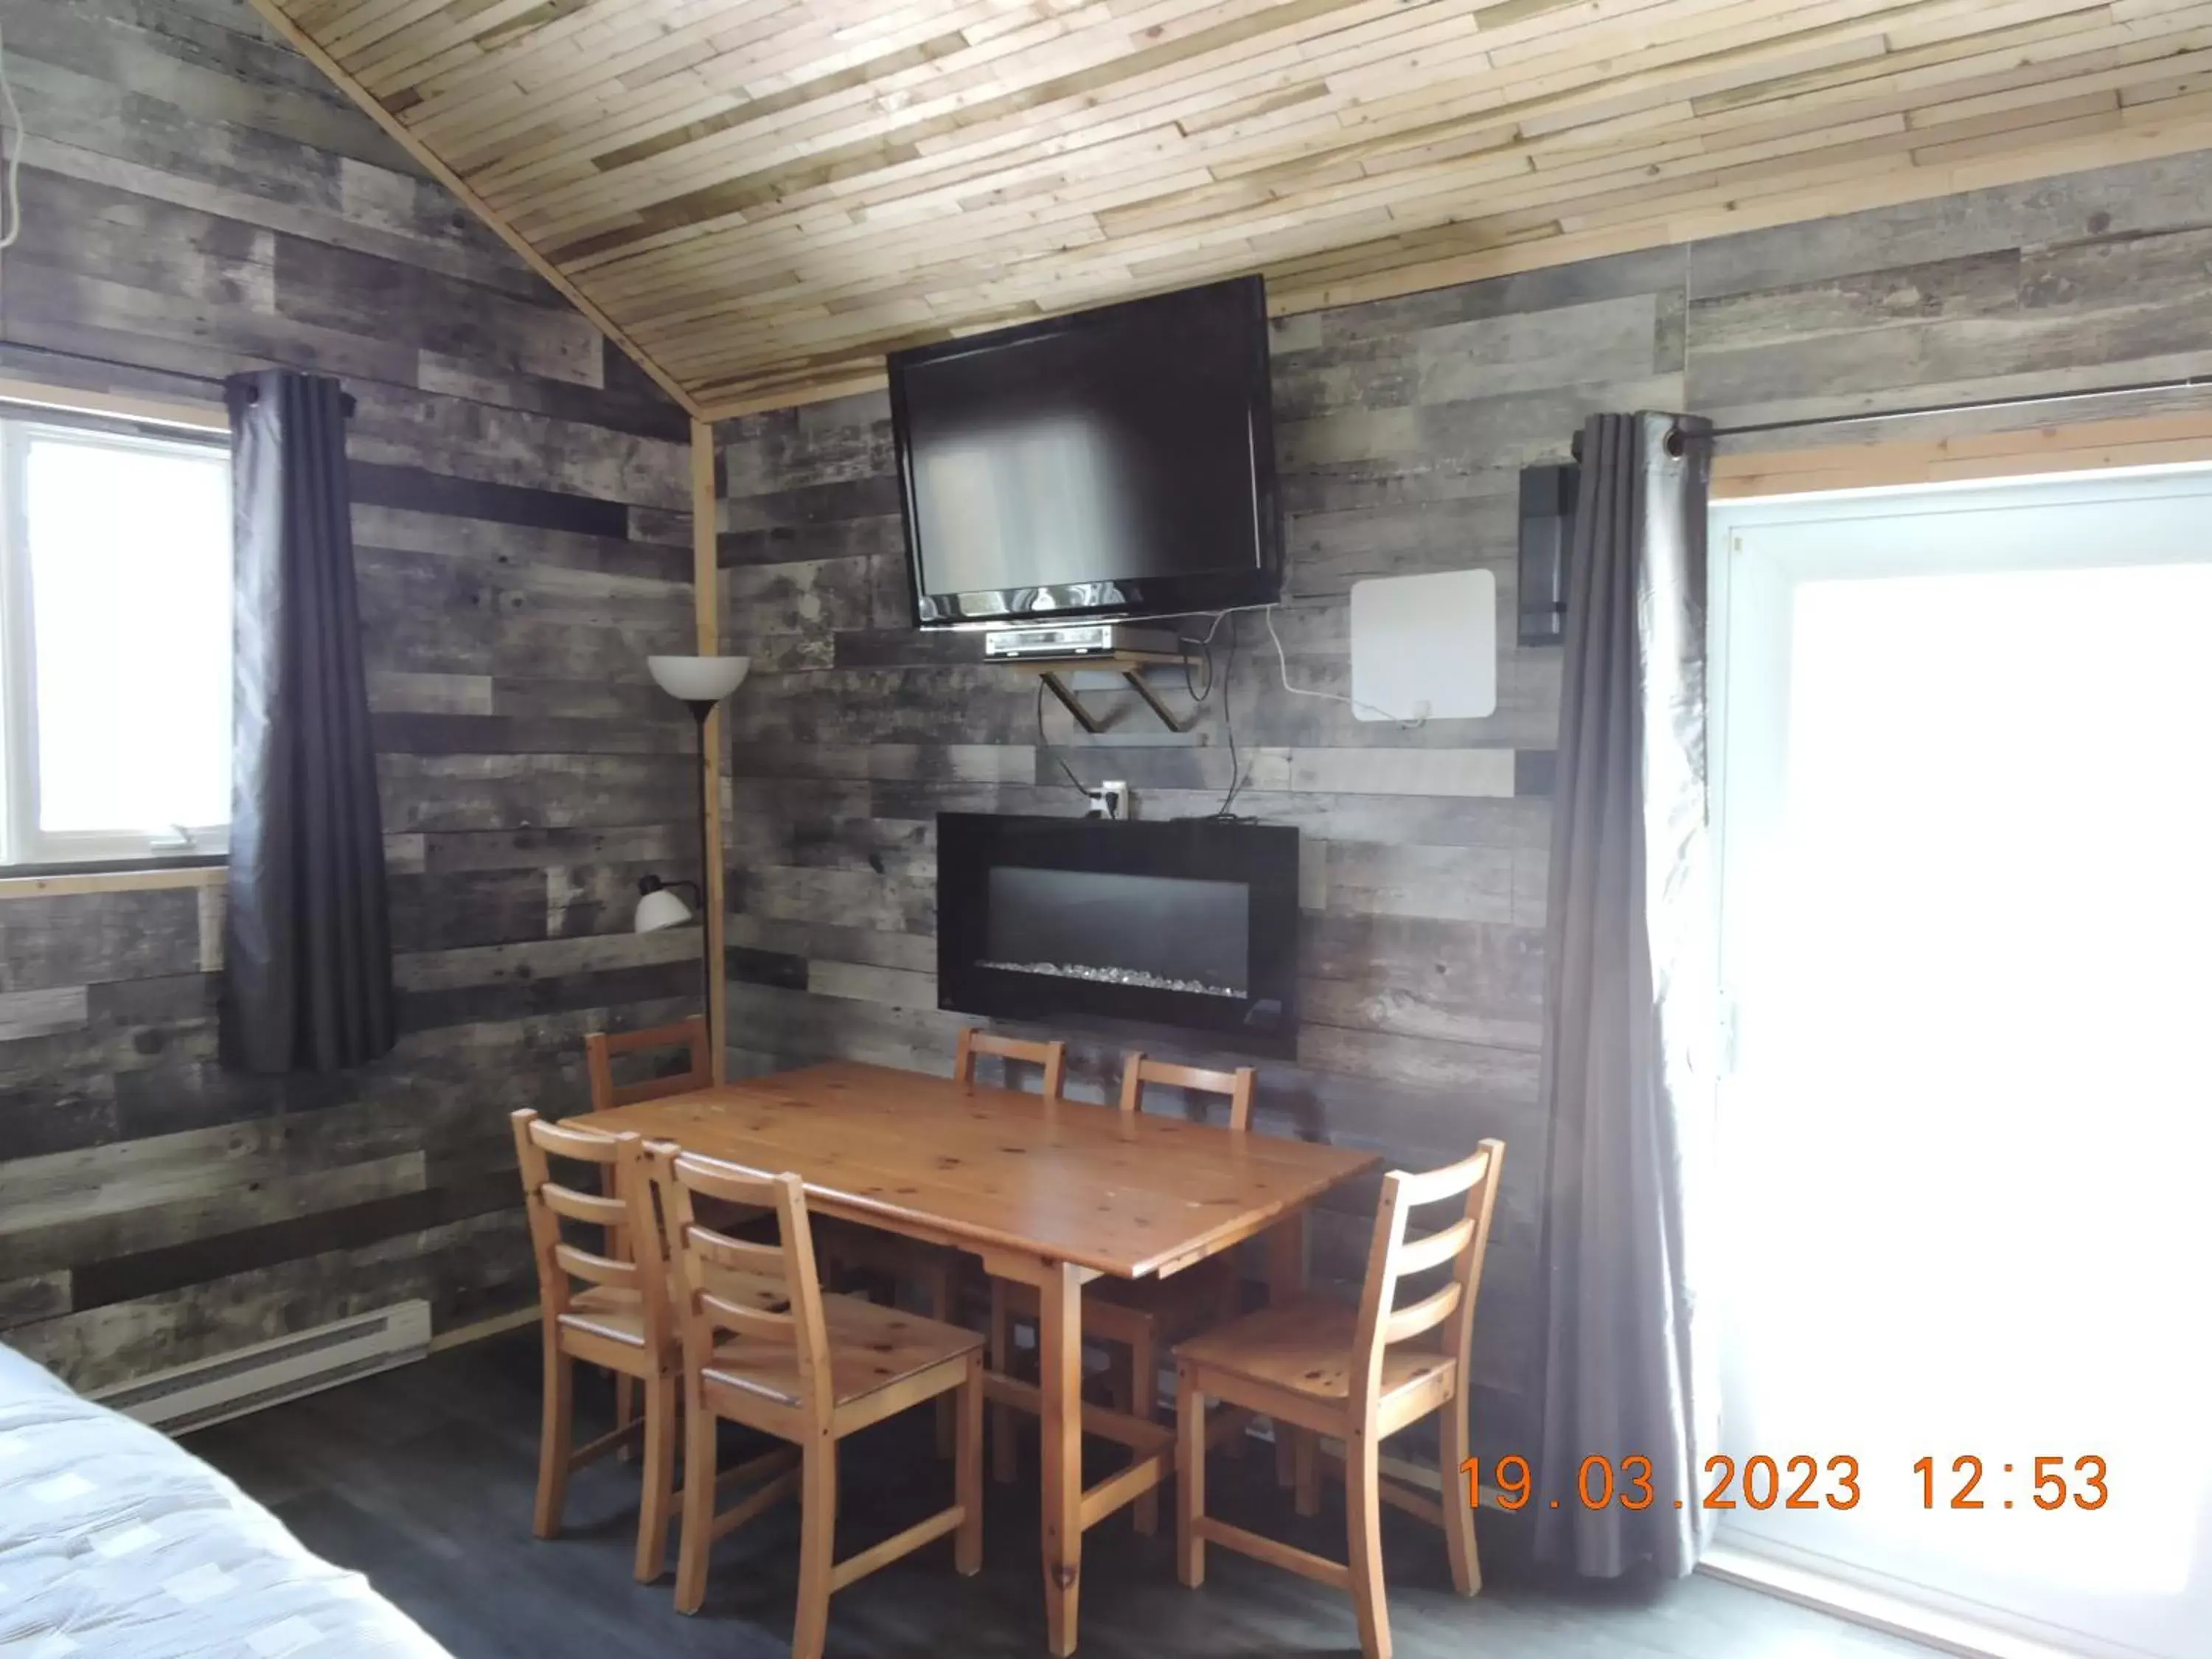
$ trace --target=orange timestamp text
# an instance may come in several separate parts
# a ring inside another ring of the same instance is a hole
[[[1656,1491],[1653,1461],[1642,1454],[1616,1458],[1596,1454],[1580,1460],[1568,1496],[1548,1500],[1553,1510],[1577,1501],[1588,1510],[1619,1508],[1638,1512],[1662,1504],[1713,1510],[1851,1510],[1863,1498],[1860,1461],[1853,1455],[1777,1457],[1760,1454],[1741,1458],[1717,1454],[1705,1462],[1702,1491],[1668,1498]],[[2100,1455],[2070,1459],[2057,1456],[2034,1458],[2032,1502],[2048,1511],[2069,1505],[2094,1511],[2107,1503],[2107,1464]],[[1911,1467],[1920,1480],[1923,1507],[1972,1510],[1991,1507],[1977,1493],[1985,1471],[1982,1459],[1969,1455],[1952,1461],[1945,1492],[1939,1497],[1937,1460],[1924,1456]],[[1510,1454],[1486,1465],[1501,1510],[1520,1511],[1537,1501],[1532,1467],[1524,1456]],[[1486,1460],[1470,1457],[1461,1464],[1470,1506],[1479,1505]],[[2016,1466],[2008,1462],[2002,1468],[2009,1476]]]
[[[2027,1493],[2036,1508],[2049,1512],[2071,1505],[2083,1510],[2099,1510],[2109,1501],[2107,1461],[2100,1455],[2087,1455],[2069,1460],[2063,1455],[2038,1456],[2032,1459],[2033,1483]],[[1923,1508],[1932,1510],[1941,1506],[1957,1510],[1981,1510],[1992,1506],[1982,1486],[1989,1468],[1980,1455],[1965,1455],[1950,1461],[1949,1478],[1941,1482],[1948,1492],[1940,1492],[1937,1459],[1928,1455],[1915,1462],[1912,1472],[1921,1478]],[[2025,1476],[2014,1462],[2002,1463],[2002,1477]],[[2006,1510],[2014,1508],[2014,1498],[1999,1495],[1996,1503]],[[2006,1489],[2001,1480],[1995,1483],[2000,1494]]]
[[[1844,1454],[1822,1460],[1806,1454],[1782,1459],[1759,1454],[1741,1461],[1722,1455],[1706,1460],[1707,1485],[1695,1498],[1696,1506],[1709,1510],[1851,1510],[1862,1500],[1861,1472],[1857,1459]],[[1595,1454],[1580,1461],[1572,1486],[1572,1498],[1592,1511],[1613,1507],[1641,1511],[1662,1501],[1655,1486],[1653,1461],[1640,1454],[1617,1459]],[[1525,1509],[1535,1499],[1533,1471],[1526,1457],[1510,1454],[1490,1466],[1499,1507],[1512,1512]],[[1479,1503],[1483,1460],[1470,1457],[1462,1464],[1471,1505]],[[1685,1508],[1690,1498],[1671,1499],[1674,1509]]]

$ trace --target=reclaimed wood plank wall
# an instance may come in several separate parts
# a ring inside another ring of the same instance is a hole
[[[1546,1127],[1537,1106],[1551,768],[1560,653],[1518,647],[1513,632],[1517,468],[1561,458],[1579,421],[1592,410],[1686,407],[1733,423],[2101,386],[2212,369],[2202,270],[2212,238],[2212,158],[2197,155],[1602,260],[1281,321],[1273,338],[1279,441],[1288,518],[1287,602],[1276,618],[1294,684],[1346,690],[1347,588],[1360,577],[1486,567],[1500,583],[1500,708],[1495,718],[1407,729],[1357,722],[1341,705],[1287,694],[1260,618],[1224,622],[1214,655],[1237,663],[1188,743],[1132,720],[1109,742],[1088,741],[1049,703],[1042,742],[1032,682],[980,664],[974,638],[911,634],[885,399],[873,394],[734,420],[719,426],[726,629],[758,665],[732,709],[730,1035],[738,1071],[834,1054],[945,1069],[959,1019],[936,1009],[933,819],[940,810],[1079,812],[1060,762],[1087,781],[1129,780],[1146,817],[1212,812],[1231,781],[1230,718],[1245,781],[1237,810],[1304,832],[1304,1030],[1296,1062],[1262,1066],[1261,1127],[1380,1148],[1394,1164],[1420,1168],[1462,1155],[1484,1134],[1506,1139],[1509,1171],[1478,1324],[1476,1417],[1483,1442],[1499,1451],[1528,1449]],[[1315,1234],[1316,1273],[1352,1277],[1367,1237],[1364,1189],[1332,1205]],[[1119,1044],[1080,1043],[1091,1090],[1104,1086]],[[1188,1055],[1190,1045],[1163,1035],[1147,1047]]]
[[[355,1076],[271,1081],[227,1076],[214,1063],[213,998],[222,922],[220,887],[0,899],[0,1323],[8,1341],[91,1387],[414,1296],[448,1329],[535,1299],[505,1113],[583,1101],[580,1039],[587,1027],[675,1018],[695,1006],[696,933],[629,933],[636,874],[696,875],[689,721],[646,678],[645,652],[693,648],[687,422],[671,403],[260,21],[244,0],[0,0],[11,78],[23,109],[22,233],[0,267],[0,374],[204,401],[210,376],[275,363],[341,375],[359,402],[349,432],[356,559],[381,778],[404,1035],[392,1056]]]
[[[628,882],[645,867],[685,874],[690,763],[641,659],[690,637],[684,424],[673,408],[235,0],[0,0],[25,125],[24,232],[0,269],[0,374],[88,387],[204,398],[204,376],[274,362],[338,373],[355,392],[356,531],[382,759],[407,1030],[398,1054],[360,1077],[278,1085],[226,1078],[212,1064],[219,888],[0,900],[0,1322],[8,1340],[94,1385],[416,1294],[450,1328],[530,1298],[501,1124],[510,1106],[576,1098],[581,1031],[684,1011],[689,939],[627,935]],[[1076,811],[1058,766],[1133,782],[1150,816],[1212,811],[1231,778],[1222,709],[1234,714],[1246,810],[1306,832],[1306,1035],[1297,1062],[1265,1067],[1266,1126],[1369,1143],[1409,1165],[1437,1162],[1496,1132],[1514,1149],[1479,1342],[1479,1419],[1492,1445],[1525,1449],[1544,1125],[1534,1107],[1556,653],[1504,647],[1497,718],[1403,732],[1284,692],[1258,619],[1224,625],[1215,656],[1237,658],[1191,742],[1086,743],[1050,708],[1042,744],[1030,687],[975,662],[971,646],[908,633],[884,404],[872,397],[746,418],[720,428],[721,563],[732,635],[760,667],[732,709],[731,1035],[743,1070],[840,1053],[941,1068],[955,1022],[934,1008],[933,819],[938,810]],[[2212,164],[2190,156],[1515,276],[1286,321],[1275,338],[1293,598],[1278,623],[1297,684],[1344,690],[1345,593],[1360,575],[1489,566],[1511,611],[1514,471],[1559,454],[1583,413],[1645,405],[1767,420],[1975,395],[2021,395],[2212,370],[2201,275],[2212,230]],[[1350,1273],[1363,1236],[1353,1194],[1316,1229],[1319,1270]],[[1112,1054],[1089,1044],[1085,1084],[1102,1087]]]

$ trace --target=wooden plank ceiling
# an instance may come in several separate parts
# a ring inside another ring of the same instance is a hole
[[[271,17],[677,392],[695,415],[720,416],[872,385],[886,349],[1258,269],[1279,312],[1334,305],[1599,254],[2212,145],[2212,4],[2167,0],[256,0]]]

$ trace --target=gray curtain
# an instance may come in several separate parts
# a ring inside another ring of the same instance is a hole
[[[350,536],[345,395],[329,378],[274,370],[234,377],[225,386],[234,434],[234,796],[220,1032],[222,1063],[248,1073],[326,1072],[356,1066],[389,1050],[396,1033],[377,772],[366,695]]]
[[[1704,612],[1710,424],[1681,416],[1648,414],[1593,416],[1582,434],[1582,483],[1567,585],[1563,697],[1550,867],[1543,1098],[1550,1127],[1540,1262],[1545,1311],[1537,1552],[1540,1559],[1591,1577],[1685,1574],[1694,1566],[1705,1529],[1697,1478],[1717,1439],[1717,1392],[1699,1312],[1691,1226],[1710,1114],[1711,920],[1706,905]],[[1624,1497],[1650,1461],[1650,1506],[1587,1508],[1574,1486],[1585,1458],[1607,1457]]]

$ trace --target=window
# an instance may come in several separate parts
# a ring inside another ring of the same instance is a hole
[[[228,447],[221,439],[160,435],[38,411],[0,410],[0,865],[17,866],[221,853],[227,848],[231,781],[232,566]]]

